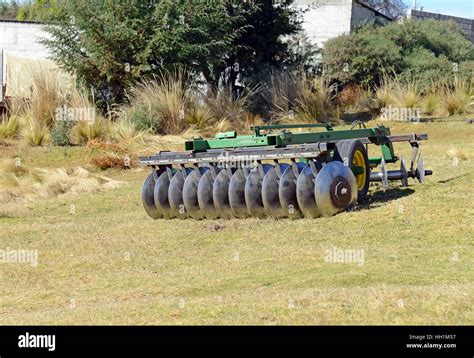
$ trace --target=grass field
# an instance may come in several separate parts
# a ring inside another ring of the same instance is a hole
[[[426,167],[435,171],[424,186],[411,180],[409,188],[403,189],[396,183],[386,190],[373,186],[368,204],[330,218],[311,220],[280,220],[264,219],[199,221],[189,220],[150,220],[141,206],[140,191],[142,182],[148,174],[148,170],[108,171],[102,174],[128,184],[118,189],[86,195],[68,195],[34,201],[0,219],[0,248],[39,250],[37,267],[26,263],[0,263],[1,280],[0,324],[331,324],[474,324],[474,236],[473,215],[474,153],[474,124],[465,124],[465,117],[451,120],[442,119],[416,124],[388,122],[394,134],[427,132],[431,139],[421,145]],[[22,148],[14,146],[0,148],[1,157],[21,157],[23,165],[55,168],[88,165],[80,148]],[[339,263],[327,262],[327,249],[356,250],[363,255],[363,261]],[[396,153],[410,159],[411,147],[406,143],[396,145]]]

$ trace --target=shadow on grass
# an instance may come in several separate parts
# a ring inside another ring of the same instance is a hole
[[[341,118],[345,125],[346,124],[351,124],[356,121],[367,122],[376,117],[376,116],[368,112],[355,112],[351,113],[346,113],[342,114]]]
[[[414,190],[409,188],[391,188],[384,190],[379,190],[368,195],[366,201],[357,205],[352,211],[357,211],[371,209],[376,207],[380,207],[394,200],[406,197],[414,193]]]
[[[464,177],[469,175],[469,173],[464,173],[466,174],[460,175],[446,179],[442,180],[439,180],[438,183],[443,184],[445,184],[457,179]]]

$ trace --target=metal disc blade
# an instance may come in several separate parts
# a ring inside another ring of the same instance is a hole
[[[245,189],[246,177],[242,168],[238,168],[234,173],[230,180],[228,193],[229,201],[233,214],[237,216],[248,216],[247,206],[245,200]]]
[[[251,215],[256,217],[263,216],[265,213],[262,198],[262,185],[263,179],[261,174],[259,170],[254,170],[249,175],[245,184],[245,193],[244,191],[246,205],[248,210]],[[263,164],[262,167],[265,174],[274,167],[267,164]]]
[[[332,216],[339,212],[343,211],[357,202],[358,192],[357,182],[354,175],[350,169],[341,162],[335,161],[327,164],[319,171],[315,183],[314,193],[317,207],[322,216]]]
[[[382,158],[380,167],[380,171],[382,175],[382,187],[386,189],[387,187],[388,189],[388,172],[385,160],[386,159]]]
[[[421,153],[418,158],[417,169],[418,179],[420,183],[425,183],[425,174],[424,163]]]
[[[296,176],[292,166],[289,166],[283,173],[282,177],[280,178],[279,193],[279,198],[282,209],[286,211],[286,212],[289,217],[298,217],[300,213],[296,195],[296,190],[297,176]],[[300,162],[296,164],[299,172],[303,170],[306,164]]]
[[[209,168],[205,167],[200,167],[194,169],[187,177],[184,183],[183,192],[183,202],[187,212],[194,217],[200,216],[196,214],[200,211],[198,200],[198,186],[200,179],[205,173]]]
[[[142,202],[145,210],[149,216],[153,219],[157,219],[163,216],[161,214],[156,207],[154,197],[155,179],[152,172],[146,179],[143,185],[142,190]]]
[[[403,187],[407,187],[408,185],[408,174],[406,168],[406,161],[402,156],[400,163],[401,182]]]
[[[174,212],[180,216],[186,215],[186,210],[184,206],[183,199],[183,189],[185,180],[183,174],[182,170],[178,170],[170,182],[168,194],[169,202],[171,208]],[[193,170],[189,168],[185,168],[186,174],[188,176],[191,172]]]
[[[163,215],[167,215],[171,213],[171,208],[169,202],[168,193],[169,189],[170,181],[168,173],[165,170],[159,177],[155,184],[154,193],[154,199],[157,210]]]
[[[286,216],[286,210],[282,208],[279,197],[279,184],[280,180],[276,166],[268,171],[263,179],[262,186],[262,201],[266,212],[269,216],[277,218]],[[283,174],[289,166],[288,164],[275,164],[280,166],[281,171]]]
[[[229,171],[224,169],[220,171],[215,180],[213,186],[213,200],[216,210],[220,212],[222,216],[228,216],[231,210],[229,199],[229,188],[231,177]]]
[[[298,205],[301,211],[305,217],[312,218],[316,218],[321,215],[316,205],[315,197],[314,193],[315,183],[315,177],[311,168],[310,165],[306,165],[299,175],[297,179],[296,188],[296,194]]]
[[[199,182],[197,194],[199,207],[203,215],[207,217],[213,218],[218,217],[218,213],[214,204],[213,195],[213,188],[215,179],[213,176],[212,170],[207,170],[202,176]],[[215,167],[215,173],[216,177],[220,172],[222,168]]]

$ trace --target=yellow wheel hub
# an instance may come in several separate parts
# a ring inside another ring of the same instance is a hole
[[[366,181],[366,176],[367,176],[365,159],[363,154],[360,150],[356,150],[354,154],[353,161],[353,165],[356,166],[361,167],[364,171],[360,174],[356,175],[356,180],[358,188],[359,191],[363,189],[365,185]]]

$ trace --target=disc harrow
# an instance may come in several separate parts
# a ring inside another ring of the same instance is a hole
[[[208,219],[237,217],[312,218],[331,216],[354,206],[356,202],[365,200],[371,182],[380,182],[386,187],[389,181],[400,180],[403,186],[408,186],[408,178],[415,178],[422,182],[433,172],[424,169],[423,159],[419,151],[420,142],[428,139],[427,134],[391,135],[389,128],[382,126],[335,131],[331,125],[305,124],[301,125],[274,125],[253,127],[254,135],[237,136],[236,132],[218,133],[214,139],[196,138],[185,143],[185,150],[181,152],[161,152],[155,155],[139,158],[142,165],[151,167],[152,171],[145,181],[142,190],[142,201],[147,214],[154,219],[165,218],[181,218]],[[395,156],[393,142],[408,142],[413,147],[410,168],[403,158]],[[380,147],[381,156],[369,157],[368,149],[369,145]],[[294,128],[322,128],[324,131],[290,132]],[[394,163],[400,160],[400,170],[387,170],[387,163]]]

